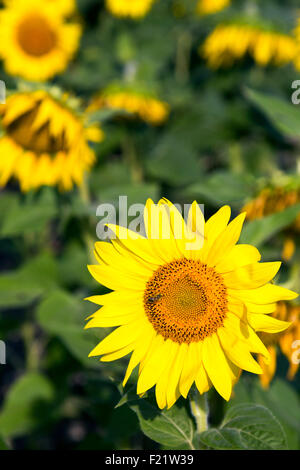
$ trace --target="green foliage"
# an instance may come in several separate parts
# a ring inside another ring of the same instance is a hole
[[[299,373],[291,384],[286,379],[287,362],[279,352],[275,377],[268,390],[264,390],[255,376],[244,373],[234,389],[233,396],[228,404],[214,392],[209,392],[209,429],[199,434],[187,400],[181,399],[169,410],[159,410],[151,391],[139,399],[136,392],[137,370],[133,371],[132,386],[123,390],[121,385],[130,356],[108,363],[87,355],[112,330],[107,328],[84,330],[85,320],[100,307],[82,299],[90,296],[107,293],[107,289],[97,283],[88,272],[87,265],[96,263],[92,253],[99,218],[96,213],[99,203],[115,204],[117,216],[119,196],[128,196],[127,205],[166,197],[175,203],[190,203],[195,199],[204,206],[206,219],[225,203],[230,205],[234,216],[265,187],[286,185],[299,191],[299,148],[300,128],[299,107],[291,103],[292,85],[298,73],[293,65],[260,67],[248,55],[227,67],[211,70],[199,52],[199,47],[219,23],[236,21],[241,25],[250,24],[291,35],[295,26],[297,0],[232,1],[230,7],[215,14],[200,17],[194,13],[197,0],[156,0],[149,14],[139,21],[116,18],[105,9],[105,2],[97,0],[76,0],[84,31],[79,50],[67,69],[44,86],[56,86],[79,99],[83,111],[103,89],[111,89],[117,86],[154,96],[170,105],[170,115],[164,123],[154,126],[121,109],[102,109],[85,116],[89,123],[99,123],[106,138],[93,146],[96,156],[95,164],[86,175],[83,186],[64,192],[55,187],[44,187],[28,193],[22,192],[13,178],[0,192],[0,340],[6,341],[6,365],[0,365],[0,449],[199,449],[300,449]],[[252,243],[261,250],[264,260],[273,261],[281,259],[283,241],[288,235],[296,244],[295,254],[280,270],[279,281],[296,290],[299,285],[299,233],[294,226],[300,210],[299,202],[276,213],[245,223],[239,243]],[[0,63],[0,76],[12,90],[30,85],[8,75]],[[0,168],[5,158],[1,153]]]
[[[0,433],[5,437],[17,436],[32,431],[35,427],[40,425],[41,421],[41,416],[45,419],[47,415],[47,409],[49,402],[53,399],[54,391],[52,386],[48,379],[42,375],[37,373],[27,373],[16,381],[10,389],[9,393],[6,398],[4,405],[0,413]]]
[[[173,449],[195,449],[194,443],[195,435],[195,425],[184,404],[182,403],[174,405],[170,410],[159,410],[155,402],[142,399],[130,402],[131,409],[137,414],[141,428],[145,435],[151,439],[161,444],[166,448]]]
[[[53,291],[45,300],[41,302],[37,310],[37,319],[42,328],[49,334],[59,338],[65,345],[72,355],[73,355],[80,361],[87,366],[94,364],[88,358],[88,354],[97,344],[95,337],[88,334],[82,328],[83,311],[82,304],[77,300],[66,292],[60,291]]]
[[[266,408],[260,405],[250,405],[242,404],[231,408],[225,416],[223,423],[218,429],[211,428],[200,435],[201,442],[209,448],[223,450],[278,450],[287,448],[286,437],[280,424],[270,411]]]
[[[279,97],[267,95],[253,90],[248,90],[246,94],[252,102],[260,108],[269,118],[274,126],[284,135],[295,140],[299,140],[300,136],[300,125],[299,127],[300,120],[298,107],[289,102]]]

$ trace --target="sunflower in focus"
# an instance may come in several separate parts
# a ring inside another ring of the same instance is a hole
[[[0,11],[0,57],[4,62],[5,69],[9,74],[17,76],[33,81],[44,81],[64,71],[77,49],[81,33],[81,28],[79,24],[67,22],[64,17],[65,10],[57,7],[57,1],[49,0],[41,2],[37,0],[6,0],[5,8]]]
[[[2,130],[0,140],[0,186],[5,186],[10,178],[14,178],[18,180],[23,191],[35,189],[43,185],[53,186],[57,185],[63,190],[68,190],[72,188],[74,183],[80,185],[84,172],[90,169],[95,160],[94,151],[88,146],[88,141],[100,141],[103,137],[102,131],[98,127],[86,126],[84,117],[68,105],[68,97],[63,95],[56,99],[46,91],[42,90],[33,92],[18,92],[8,97],[5,105],[0,106],[0,126]]]
[[[201,15],[211,14],[216,13],[224,9],[230,5],[231,4],[231,0],[198,0],[197,6],[196,8],[198,13]]]
[[[297,293],[270,283],[280,268],[280,262],[260,263],[261,255],[255,247],[241,244],[237,245],[246,213],[239,215],[229,224],[231,211],[229,206],[224,206],[206,222],[196,201],[191,205],[186,223],[176,207],[163,198],[157,205],[148,199],[145,209],[144,218],[146,238],[123,227],[109,224],[108,227],[116,237],[111,243],[99,242],[95,244],[95,255],[99,264],[88,266],[92,276],[101,284],[113,291],[107,294],[90,297],[90,301],[103,307],[90,317],[86,328],[119,326],[95,347],[89,356],[102,356],[101,361],[112,361],[132,353],[123,384],[127,382],[134,368],[139,365],[137,392],[140,396],[155,386],[157,404],[161,409],[172,406],[181,395],[186,397],[194,381],[201,394],[209,390],[212,384],[224,399],[229,400],[233,386],[238,379],[242,368],[256,374],[262,373],[262,369],[250,353],[262,354],[267,363],[270,359],[270,354],[258,336],[256,330],[274,333],[286,329],[290,324],[267,315],[275,310],[277,301],[297,298]]]
[[[270,354],[271,360],[269,364],[266,364],[261,356],[258,357],[258,361],[263,371],[263,375],[260,375],[260,380],[263,387],[267,389],[276,372],[277,356],[278,346],[290,363],[287,375],[289,380],[293,380],[298,370],[299,365],[293,361],[293,356],[295,353],[295,349],[293,345],[295,341],[300,340],[300,307],[291,305],[285,302],[278,302],[277,305],[276,310],[272,315],[273,318],[285,321],[292,322],[291,326],[285,331],[271,335],[267,333],[263,333],[260,335]]]
[[[161,101],[152,95],[128,89],[122,89],[118,87],[110,87],[99,95],[93,98],[88,110],[91,113],[100,109],[113,109],[125,111],[138,117],[143,121],[152,125],[159,125],[166,121],[169,115],[169,105],[166,103]]]
[[[278,213],[300,202],[300,188],[297,186],[293,187],[289,186],[285,186],[281,187],[269,187],[265,188],[253,199],[246,204],[242,210],[246,212],[248,220],[255,220],[276,213]],[[291,227],[288,228],[285,233],[286,234],[283,248],[282,257],[285,261],[291,259],[294,254],[296,246],[295,241],[295,235],[300,234],[300,214],[294,222]]]
[[[243,58],[246,54],[250,54],[258,65],[263,66],[272,63],[278,66],[284,65],[294,60],[297,50],[297,45],[295,39],[288,35],[273,31],[267,31],[257,27],[241,24],[224,24],[218,26],[206,39],[204,45],[200,47],[199,53],[204,56],[211,68],[217,68],[221,66],[231,66],[235,61]]]
[[[150,10],[154,1],[154,0],[106,0],[106,6],[109,11],[114,15],[118,17],[130,17],[134,19],[139,19],[145,16]]]

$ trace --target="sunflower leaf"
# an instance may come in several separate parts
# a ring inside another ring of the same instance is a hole
[[[293,104],[278,97],[267,95],[263,93],[248,89],[246,92],[246,96],[266,114],[276,128],[284,135],[293,139],[300,139],[300,116],[299,109]]]
[[[299,214],[300,210],[300,204],[296,204],[280,212],[249,222],[245,225],[241,236],[240,243],[248,243],[257,246],[261,245],[281,230],[291,225],[296,218]]]
[[[243,404],[230,408],[226,415],[223,423],[219,429],[213,428],[200,434],[200,441],[209,448],[223,450],[278,450],[287,448],[286,436],[279,422],[269,410],[261,405],[251,404]]]
[[[54,391],[52,385],[47,378],[37,373],[32,372],[25,375],[20,378],[13,384],[8,393],[2,409],[0,413],[0,431],[2,436],[9,437],[20,435],[30,431],[36,427],[40,421],[39,417],[44,416],[45,419],[48,407],[49,409],[49,402],[53,401]],[[1,440],[0,442],[0,450],[1,448]]]
[[[184,405],[180,401],[174,405],[170,410],[159,410],[156,404],[150,400],[141,399],[129,403],[130,408],[137,414],[143,433],[151,439],[170,449],[184,450],[195,449],[194,443],[195,435],[195,426]]]
[[[96,338],[92,333],[88,334],[83,328],[84,324],[84,311],[84,306],[73,297],[66,292],[61,290],[55,290],[48,295],[40,304],[37,310],[37,318],[39,323],[47,333],[59,338],[73,356],[86,365],[92,367],[97,367],[99,363],[88,358],[89,352],[96,346],[97,342]]]

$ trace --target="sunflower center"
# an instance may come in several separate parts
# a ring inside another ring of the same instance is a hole
[[[218,328],[222,326],[227,313],[227,293],[222,277],[213,269],[198,261],[183,259],[166,264],[158,269],[147,283],[144,295],[144,307],[148,318],[155,330],[165,338],[169,338],[178,343],[188,343],[200,341],[216,332]]]
[[[40,57],[47,54],[55,48],[57,41],[57,37],[47,20],[42,16],[38,14],[31,14],[31,15],[22,20],[18,26],[17,37],[19,43],[24,52],[35,57]]]
[[[32,128],[38,114],[41,102],[37,102],[36,106],[32,110],[22,115],[10,124],[7,127],[7,134],[19,145],[23,148],[38,154],[46,153],[50,154],[68,150],[64,134],[53,137],[50,132],[50,124],[47,122],[37,129]]]

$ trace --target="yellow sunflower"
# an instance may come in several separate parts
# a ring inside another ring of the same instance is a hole
[[[258,65],[265,66],[271,62],[278,66],[286,64],[294,60],[297,49],[297,45],[295,39],[288,35],[277,32],[270,31],[266,31],[260,28],[242,24],[221,24],[209,35],[205,41],[204,45],[200,47],[200,52],[206,59],[210,67],[215,68],[232,65],[234,61],[243,58],[246,54],[250,54]]]
[[[267,333],[263,333],[260,335],[266,346],[270,354],[271,360],[269,364],[266,364],[261,356],[258,357],[258,361],[262,368],[263,373],[260,377],[261,385],[267,389],[274,376],[276,371],[278,346],[289,362],[289,369],[287,374],[288,380],[293,380],[299,368],[299,364],[292,359],[296,352],[296,349],[293,345],[295,341],[300,340],[300,307],[291,305],[284,302],[278,302],[277,305],[276,310],[271,316],[280,320],[292,322],[292,325],[285,331],[272,335]]]
[[[130,17],[136,19],[142,18],[148,13],[152,6],[154,0],[106,0],[106,6],[109,11],[114,15],[120,17]]]
[[[81,184],[84,171],[88,170],[93,164],[95,160],[94,152],[88,145],[88,141],[98,141],[102,139],[102,131],[96,127],[86,127],[84,117],[73,110],[68,105],[68,99],[63,94],[59,99],[55,99],[47,92],[42,90],[33,92],[18,92],[8,97],[5,105],[0,107],[2,134],[0,138],[0,186],[4,187],[10,178],[16,178],[19,182],[22,190],[27,191],[43,185],[57,185],[64,190],[70,190],[74,184]]]
[[[126,111],[137,116],[142,120],[153,125],[159,125],[166,121],[169,115],[169,105],[153,96],[133,90],[110,87],[99,95],[93,98],[88,110],[90,112],[103,108],[122,110]]]
[[[9,74],[21,77],[33,81],[44,81],[64,71],[78,47],[81,31],[80,25],[75,23],[66,23],[61,10],[56,8],[56,1],[47,0],[42,2],[38,0],[12,0],[6,2],[5,8],[0,11],[0,57],[4,62],[6,70]]]
[[[54,5],[57,13],[60,13],[64,15],[64,16],[68,16],[72,14],[76,11],[76,0],[43,0],[43,4],[44,3],[50,2],[48,3]],[[21,0],[3,0],[4,5],[11,5],[20,1]]]
[[[260,353],[269,361],[269,353],[255,331],[279,332],[291,324],[273,318],[267,315],[275,310],[277,301],[281,299],[294,299],[298,294],[270,283],[280,267],[280,262],[260,263],[261,255],[254,246],[237,244],[246,214],[241,214],[229,223],[231,208],[225,205],[205,223],[203,215],[196,201],[191,205],[186,223],[177,208],[164,198],[156,205],[149,199],[146,204],[144,217],[147,239],[121,226],[108,225],[117,238],[110,243],[104,242],[95,243],[95,255],[99,263],[88,267],[92,275],[99,283],[114,291],[107,294],[90,297],[90,301],[102,306],[91,318],[86,328],[120,326],[108,336],[91,352],[89,356],[102,356],[102,361],[112,361],[132,353],[124,381],[125,385],[134,368],[139,365],[137,392],[140,396],[155,386],[157,402],[160,408],[171,407],[181,394],[186,397],[194,381],[201,395],[213,385],[222,397],[229,401],[233,385],[238,379],[241,369],[259,374],[263,371],[250,353]]]
[[[246,212],[248,220],[255,220],[276,213],[280,212],[300,202],[300,187],[277,187],[269,187],[265,188],[253,199],[246,204],[242,210]],[[295,242],[295,234],[300,233],[300,214],[291,226],[285,232],[286,236],[285,237],[282,255],[283,260],[287,261],[291,259],[295,252],[296,245]]]
[[[231,4],[231,0],[198,0],[197,6],[196,8],[198,13],[201,15],[211,14],[216,13],[224,9],[230,5]]]

